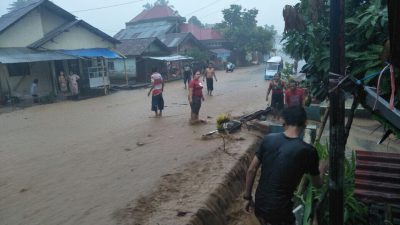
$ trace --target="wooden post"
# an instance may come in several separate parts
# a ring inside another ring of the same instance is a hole
[[[127,72],[126,63],[126,58],[123,58],[124,66],[124,70],[126,82],[127,88],[129,85],[129,81]]]
[[[344,127],[345,111],[345,106],[343,90],[338,86],[339,80],[344,77],[345,68],[344,55],[345,57],[344,40],[344,0],[330,0],[330,69],[331,73],[329,75],[329,90],[334,90],[329,93],[330,109],[330,133],[329,137],[330,145],[329,161],[330,159],[329,176],[329,184],[328,188],[329,192],[329,225],[343,225],[344,219],[344,206],[343,191],[344,159],[345,143],[344,139],[345,135]]]

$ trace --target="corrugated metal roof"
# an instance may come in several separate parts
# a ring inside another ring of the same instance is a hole
[[[172,61],[189,60],[193,60],[193,58],[191,57],[179,55],[171,55],[173,56],[157,57],[147,57],[147,58],[163,61]]]
[[[119,54],[109,49],[105,48],[92,48],[88,49],[84,49],[68,50],[59,50],[65,54],[74,56],[79,57],[89,57],[87,58],[95,57],[114,58],[123,58]]]
[[[175,26],[175,24],[167,21],[156,21],[154,22],[149,22],[132,25],[127,26],[127,28],[122,30],[115,35],[114,38],[121,40],[129,39],[142,38],[157,37],[165,34],[169,31],[170,31],[173,26]]]
[[[164,51],[169,54],[169,52],[168,47],[161,42],[158,38],[153,37],[151,38],[132,39],[130,40],[123,40],[120,42],[122,43],[117,46],[117,50],[123,54],[125,55],[134,56],[138,56],[143,54],[149,47],[153,43],[157,45]]]
[[[159,39],[166,45],[170,48],[172,48],[176,47],[182,43],[189,35],[190,37],[190,33],[170,33],[172,34],[167,34],[159,36]],[[194,38],[192,35],[191,36]]]
[[[51,11],[58,14],[63,16],[66,18],[74,20],[75,16],[70,13],[59,7],[53,3],[47,0],[33,0],[26,2],[26,5],[10,12],[0,17],[0,33],[4,31],[13,24],[20,20],[23,17],[34,9],[41,5],[45,6],[47,8]]]
[[[0,63],[5,63],[3,64],[12,63],[20,63],[33,62],[44,61],[63,60],[76,59],[76,57],[68,55],[55,51],[39,51],[26,48],[0,48]]]
[[[392,203],[400,206],[400,154],[396,153],[376,152],[357,150],[356,153],[355,192],[356,197],[367,203]]]

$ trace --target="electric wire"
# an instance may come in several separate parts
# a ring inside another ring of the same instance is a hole
[[[81,10],[71,11],[73,13],[84,12],[88,11],[92,11],[96,10],[109,8],[121,6],[131,4],[141,2],[146,0],[138,0],[136,1],[127,2],[123,3],[117,4],[105,6],[101,7],[85,9]]]

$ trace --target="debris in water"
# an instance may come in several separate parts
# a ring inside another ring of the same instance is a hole
[[[177,215],[178,217],[182,217],[191,212],[181,211],[177,211]]]
[[[26,188],[21,189],[19,192],[22,193],[28,191],[28,189]]]
[[[126,151],[132,151],[132,149],[128,148],[123,149]]]
[[[146,144],[142,142],[137,141],[139,142],[136,142],[137,147],[138,146],[142,146]]]

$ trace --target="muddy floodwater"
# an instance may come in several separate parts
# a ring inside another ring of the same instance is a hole
[[[240,172],[247,166],[245,157],[261,136],[245,129],[226,141],[225,145],[220,137],[202,140],[201,135],[216,129],[215,119],[221,112],[229,113],[236,116],[266,108],[265,98],[267,83],[263,78],[263,66],[236,69],[234,73],[217,72],[218,82],[214,83],[214,96],[206,96],[200,111],[200,117],[207,120],[207,125],[188,126],[190,111],[187,99],[187,93],[181,80],[166,84],[164,95],[166,107],[161,118],[153,118],[153,114],[150,110],[150,99],[147,95],[147,89],[122,91],[106,96],[79,101],[66,101],[54,104],[37,106],[0,114],[0,224],[25,225],[58,225],[167,224],[186,224],[204,203],[213,198],[212,191],[217,189],[229,203],[229,211],[224,220],[231,224],[251,224],[252,219],[242,213],[239,197],[240,186],[244,178]],[[399,144],[393,139],[390,144],[375,148],[374,145],[381,129],[371,133],[378,125],[374,122],[357,120],[351,134],[349,144],[350,148],[376,149],[383,151],[392,151]],[[231,168],[237,168],[228,180],[226,174],[232,172]],[[222,184],[227,189],[218,189]]]

